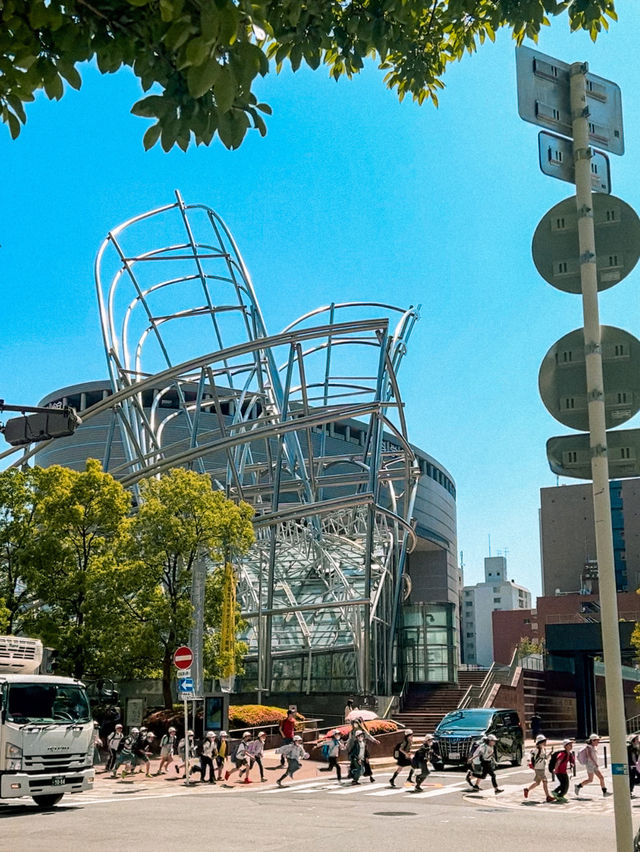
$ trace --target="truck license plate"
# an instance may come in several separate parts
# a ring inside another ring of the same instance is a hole
[[[454,760],[459,760],[460,758],[460,753],[456,751],[457,752],[449,752],[449,759]]]
[[[63,786],[65,783],[65,777],[63,776],[53,776],[51,782],[52,786]]]

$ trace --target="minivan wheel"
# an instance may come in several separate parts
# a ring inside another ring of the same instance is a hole
[[[511,762],[513,767],[520,766],[522,762],[523,754],[522,746],[518,746],[516,750],[515,755]]]
[[[58,803],[62,798],[64,794],[53,794],[49,795],[40,795],[32,797],[34,801],[39,808],[47,809],[52,807]]]

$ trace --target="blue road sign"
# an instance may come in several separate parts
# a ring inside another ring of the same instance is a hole
[[[178,678],[178,688],[179,692],[184,693],[194,693],[194,685],[193,680],[190,676],[186,678]]]

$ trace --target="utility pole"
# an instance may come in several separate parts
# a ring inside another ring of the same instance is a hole
[[[611,750],[615,824],[618,850],[632,850],[633,831],[627,772],[626,727],[622,678],[616,581],[614,564],[605,414],[605,392],[603,376],[596,259],[596,249],[591,182],[591,155],[587,99],[587,63],[573,63],[570,70],[570,101],[572,122],[582,297],[589,425],[596,546],[596,556],[598,565],[602,639],[604,656],[607,712]]]
[[[575,184],[575,197],[560,202],[542,218],[533,240],[533,259],[540,274],[557,289],[582,295],[583,327],[557,342],[543,361],[539,381],[542,400],[555,418],[572,428],[588,429],[588,434],[551,439],[546,448],[553,472],[580,478],[591,476],[592,484],[608,721],[610,739],[617,852],[630,852],[633,846],[633,829],[629,796],[626,733],[609,484],[608,425],[618,425],[633,416],[640,407],[639,393],[632,391],[640,342],[624,331],[599,325],[598,291],[615,285],[633,269],[640,254],[640,223],[633,209],[611,194],[608,156],[591,148],[593,142],[617,155],[624,152],[620,89],[612,82],[588,73],[587,63],[568,64],[525,47],[516,50],[519,116],[556,133],[539,133],[540,166],[543,173]],[[603,368],[603,332],[614,342],[619,371],[614,386],[619,405],[605,396],[605,372]],[[578,464],[585,443],[588,447],[588,461]],[[554,461],[548,447],[555,441]],[[598,264],[596,244],[603,255]],[[621,475],[636,475],[632,468]]]

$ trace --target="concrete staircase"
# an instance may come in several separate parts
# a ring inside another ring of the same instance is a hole
[[[452,684],[432,685],[420,683],[413,683],[408,686],[402,711],[393,715],[393,720],[413,730],[415,736],[421,736],[433,732],[446,713],[455,710],[470,685],[481,685],[487,671],[461,671],[459,675],[459,682],[457,686]]]
[[[548,736],[555,737],[575,735],[576,725],[576,699],[575,692],[570,689],[549,688],[545,681],[545,673],[523,669],[524,687],[525,721],[522,725],[525,730],[525,737],[531,736],[529,725],[529,720],[536,710],[542,721],[542,731]]]

